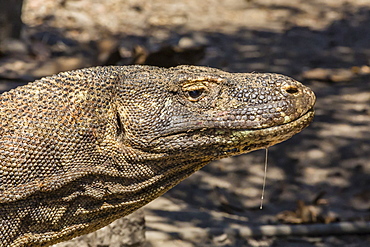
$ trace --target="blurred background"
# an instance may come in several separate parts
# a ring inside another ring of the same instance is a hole
[[[192,176],[164,195],[145,207],[146,247],[236,246],[369,246],[370,233],[341,234],[266,236],[248,236],[228,230],[251,226],[289,224],[293,226],[323,224],[329,227],[337,222],[370,222],[370,0],[228,0],[181,0],[177,1],[165,0],[16,0],[0,0],[0,92],[5,91],[33,80],[62,71],[98,65],[117,65],[146,64],[166,67],[187,64],[215,67],[231,72],[275,72],[290,76],[311,87],[317,95],[316,116],[310,127],[286,142],[270,148],[264,207],[259,210],[264,170],[264,150],[214,162]],[[95,233],[93,240],[83,240],[58,246],[140,246],[140,244],[122,245],[113,241],[111,229],[101,233]],[[98,238],[110,238],[103,244],[96,244]]]

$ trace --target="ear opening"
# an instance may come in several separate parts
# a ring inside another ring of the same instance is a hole
[[[124,134],[124,130],[123,125],[119,114],[117,111],[116,116],[116,133],[117,137],[120,136],[122,136]]]

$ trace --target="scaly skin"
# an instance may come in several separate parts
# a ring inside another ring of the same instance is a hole
[[[145,66],[107,66],[72,71],[45,78],[7,92],[0,96],[0,246],[47,246],[96,230],[123,216],[127,215],[156,198],[211,161],[267,147],[286,140],[309,125],[313,117],[314,94],[311,90],[291,78],[277,74],[229,73],[211,68],[191,66],[181,66],[168,69]]]

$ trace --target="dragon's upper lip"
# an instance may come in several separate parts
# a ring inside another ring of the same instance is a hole
[[[223,151],[229,156],[247,152],[258,149],[263,148],[267,148],[271,146],[286,140],[292,136],[298,133],[305,128],[312,122],[314,115],[314,109],[312,108],[306,112],[306,113],[295,119],[289,122],[283,124],[270,127],[263,128],[257,129],[238,129],[232,130],[235,135],[243,136],[242,140],[236,146],[232,147],[232,146]],[[251,149],[251,143],[253,146]]]
[[[292,123],[296,123],[307,122],[307,126],[309,125],[311,121],[307,121],[308,119],[311,120],[313,119],[315,111],[314,112],[314,108],[311,108],[303,114],[296,118],[295,118],[288,122],[278,125],[269,126],[260,128],[251,128],[247,130],[260,130],[272,128],[275,128],[283,126],[291,125]]]
[[[163,136],[165,136],[183,133],[188,133],[200,131],[211,130],[239,131],[247,130],[251,131],[260,130],[279,127],[279,126],[283,126],[288,125],[292,123],[298,123],[303,120],[307,122],[305,118],[309,117],[313,118],[314,114],[314,110],[313,107],[302,114],[297,116],[292,116],[290,121],[279,124],[277,124],[272,121],[268,123],[262,122],[250,121],[246,121],[230,120],[230,124],[226,126],[222,124],[212,121],[214,120],[203,121],[201,120],[187,128],[180,130],[170,131]],[[310,123],[308,121],[307,125]]]
[[[263,127],[241,128],[233,127],[231,126],[227,127],[223,127],[213,126],[209,127],[201,125],[197,128],[183,130],[171,131],[160,136],[162,137],[153,138],[150,143],[154,143],[160,138],[164,138],[177,135],[194,133],[210,131],[218,133],[232,132],[236,133],[245,131],[246,132],[250,132],[250,135],[257,136],[265,136],[269,134],[274,132],[279,133],[293,133],[293,135],[299,132],[310,124],[314,116],[314,110],[315,109],[311,108],[303,114],[296,118],[295,118],[288,122],[279,125],[275,125]]]

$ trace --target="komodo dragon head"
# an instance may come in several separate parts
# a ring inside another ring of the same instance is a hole
[[[0,218],[2,225],[0,230],[1,242],[8,246],[45,246],[93,231],[141,207],[162,194],[211,161],[268,147],[287,139],[309,125],[314,115],[313,108],[315,97],[312,91],[298,82],[286,76],[275,74],[241,73],[228,73],[217,69],[192,66],[180,66],[168,69],[145,66],[108,66],[65,72],[39,80],[1,95],[0,101]]]
[[[239,73],[230,73],[212,68],[189,66],[180,66],[169,69],[156,69],[158,73],[153,73],[144,69],[139,73],[126,75],[126,79],[132,85],[120,84],[117,91],[118,95],[129,95],[129,97],[117,97],[117,119],[121,143],[144,152],[162,154],[172,159],[177,158],[186,160],[190,163],[191,160],[208,161],[239,154],[270,146],[283,141],[298,133],[310,123],[314,115],[313,108],[315,97],[312,91],[298,82],[286,76],[277,74]]]

